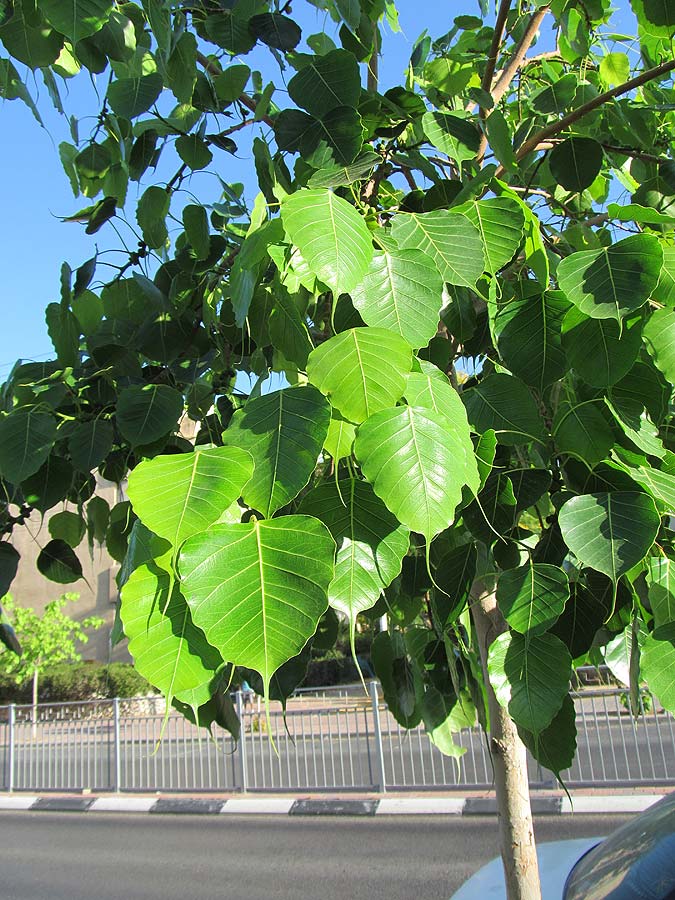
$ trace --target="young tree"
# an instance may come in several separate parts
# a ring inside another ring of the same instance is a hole
[[[121,621],[139,671],[194,718],[211,699],[227,662],[257,671],[267,696],[284,697],[302,677],[311,643],[328,605],[349,618],[391,610],[392,629],[377,636],[371,655],[390,710],[407,727],[423,721],[432,740],[447,753],[460,753],[450,735],[477,717],[490,733],[509,898],[539,896],[523,745],[547,768],[560,774],[575,751],[574,707],[567,693],[572,667],[622,643],[630,665],[633,698],[643,680],[674,710],[675,617],[671,520],[675,505],[671,401],[675,376],[675,217],[673,5],[631,0],[638,34],[625,37],[612,30],[610,0],[500,1],[493,21],[487,0],[434,41],[424,32],[413,49],[403,86],[377,85],[383,29],[398,27],[394,0],[313,0],[335,23],[335,36],[303,33],[287,5],[266,0],[145,2],[18,0],[0,7],[0,39],[10,57],[0,62],[0,94],[34,104],[19,68],[39,69],[56,104],[61,82],[85,70],[109,79],[94,128],[81,128],[59,151],[74,191],[90,202],[74,216],[90,235],[128,228],[139,241],[105,283],[97,257],[61,273],[61,300],[46,307],[55,360],[16,366],[4,387],[0,463],[6,497],[23,511],[2,521],[7,536],[31,508],[43,511],[69,498],[82,522],[122,563]],[[66,531],[43,547],[37,567],[64,584],[82,574]],[[259,192],[249,210],[241,188],[221,176],[237,147],[250,148]],[[129,476],[128,499],[107,512],[93,495],[95,469],[114,482]],[[260,388],[271,371],[283,374],[289,386],[264,396]],[[256,69],[262,52],[282,73],[266,82]],[[186,416],[198,425],[194,445],[178,432]],[[258,378],[247,397],[234,376],[242,371]],[[17,560],[6,542],[0,564],[11,575]]]
[[[32,608],[18,605],[9,594],[4,597],[4,604],[7,615],[20,642],[21,654],[5,651],[0,654],[0,670],[12,676],[18,685],[32,681],[32,720],[36,723],[39,692],[39,676],[46,668],[64,662],[79,662],[81,658],[79,645],[86,644],[89,638],[87,631],[101,627],[105,621],[99,617],[94,616],[78,621],[71,618],[63,610],[69,603],[79,599],[77,594],[67,593],[48,603],[41,616]]]

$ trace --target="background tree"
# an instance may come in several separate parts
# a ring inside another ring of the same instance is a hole
[[[9,594],[4,597],[4,608],[21,645],[21,654],[6,650],[0,654],[0,671],[13,677],[18,686],[32,681],[32,720],[36,723],[40,674],[47,668],[60,663],[81,661],[80,647],[88,642],[89,637],[86,631],[100,628],[105,620],[94,616],[77,621],[69,617],[64,610],[68,604],[79,599],[77,594],[67,593],[48,603],[40,616],[33,608],[18,605]]]
[[[106,74],[107,86],[93,128],[83,122],[58,149],[74,191],[87,202],[74,216],[91,235],[133,234],[111,280],[98,255],[61,275],[61,300],[46,307],[55,360],[16,366],[3,389],[0,466],[7,503],[2,526],[7,537],[33,508],[43,512],[68,498],[78,509],[42,550],[37,565],[46,576],[66,584],[82,575],[70,529],[85,528],[121,561],[121,623],[138,670],[190,716],[205,722],[228,663],[257,671],[266,697],[283,699],[303,677],[311,643],[328,606],[350,618],[389,611],[391,627],[374,641],[372,659],[391,712],[406,727],[422,722],[442,752],[460,755],[451,734],[477,718],[489,730],[509,898],[539,896],[523,746],[558,775],[570,765],[575,749],[574,707],[567,693],[573,665],[622,653],[630,671],[633,705],[645,679],[664,705],[674,711],[675,618],[671,516],[675,505],[672,398],[675,375],[675,200],[673,4],[631,0],[638,33],[624,37],[612,30],[610,0],[500,1],[493,23],[487,0],[434,41],[424,32],[414,46],[404,84],[381,91],[377,78],[383,23],[398,27],[391,0],[314,0],[336,24],[335,33],[303,34],[287,5],[258,0],[124,3],[15,0],[0,6],[1,94],[35,106],[19,68],[38,70],[57,106],[61,83],[83,71]],[[239,149],[251,152],[259,192],[249,210],[240,185],[226,182],[227,158]],[[120,484],[129,474],[128,499],[110,510],[94,495],[94,469]],[[254,63],[270,53],[281,73],[266,83]],[[5,541],[1,569],[10,581],[18,559]],[[262,395],[270,370],[290,386]],[[178,431],[187,417],[197,425],[195,445]],[[238,372],[258,378],[245,395]]]

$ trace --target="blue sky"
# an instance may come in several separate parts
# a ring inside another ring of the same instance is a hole
[[[0,121],[4,138],[0,145],[0,208],[3,214],[0,235],[1,302],[5,312],[0,338],[0,383],[6,376],[16,359],[44,359],[53,353],[44,322],[44,310],[48,302],[58,299],[60,265],[65,259],[74,268],[99,250],[120,245],[109,224],[93,237],[84,235],[84,225],[59,221],[90,202],[83,198],[75,199],[58,158],[58,143],[70,139],[67,120],[55,112],[40,78],[24,72],[32,93],[38,90],[40,108],[46,127],[41,129],[26,106],[20,100],[0,102]],[[402,82],[412,44],[425,28],[435,38],[448,31],[456,15],[478,12],[478,0],[398,0],[402,33],[392,34],[386,27],[379,79],[383,89]],[[85,74],[69,82],[62,94],[67,111],[79,116],[95,116],[99,108],[94,86]],[[335,25],[307,3],[297,2],[294,13],[306,36],[325,28],[334,35]],[[251,178],[253,166],[243,143],[239,159],[228,158],[225,180],[247,183],[247,196],[256,190]],[[262,48],[245,59],[278,82],[278,70],[269,53]],[[204,180],[213,177],[201,173],[192,185],[202,200],[216,200],[217,182],[213,183],[213,194]],[[133,221],[136,185],[132,185],[126,207]],[[99,77],[98,88],[104,92],[108,73]],[[84,121],[79,132],[86,136],[88,122]],[[101,277],[106,269],[100,268],[97,277]],[[620,6],[628,7],[626,0],[621,0]]]

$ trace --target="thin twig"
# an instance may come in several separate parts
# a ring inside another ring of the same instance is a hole
[[[501,0],[496,19],[493,37],[485,69],[481,83],[481,88],[489,94],[494,74],[508,15],[511,5],[511,0]]]
[[[505,94],[522,65],[527,52],[533,43],[540,28],[543,20],[549,11],[551,7],[545,6],[536,11],[531,17],[522,38],[509,62],[504,69],[499,79],[490,91],[495,107]],[[477,160],[483,160],[488,141],[485,132],[481,138],[477,154]],[[481,108],[481,118],[486,118],[487,111]]]

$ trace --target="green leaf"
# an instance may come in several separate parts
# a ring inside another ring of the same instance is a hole
[[[562,613],[570,592],[567,575],[557,566],[539,563],[531,563],[526,565],[504,571],[499,577],[496,596],[498,605],[506,620],[512,629],[522,634],[537,635],[549,630]]]
[[[409,532],[389,511],[366,482],[346,478],[340,480],[339,486],[332,482],[325,482],[306,495],[301,506],[301,513],[319,518],[327,526],[337,546],[335,574],[328,588],[328,598],[330,606],[347,617],[353,637],[357,615],[373,606],[382,592],[401,571],[402,561],[409,548]]]
[[[110,509],[107,502],[102,497],[94,495],[89,501],[86,508],[87,526],[87,530],[90,549],[93,549],[94,543],[97,543],[100,547],[104,542],[110,518]]]
[[[508,712],[517,725],[534,734],[542,733],[556,716],[568,694],[572,660],[566,646],[554,635],[546,633],[538,636],[526,636],[515,633],[506,633],[499,636],[490,646],[488,657],[488,670],[491,683],[498,701]]]
[[[442,372],[430,363],[421,360],[422,372],[411,372],[408,376],[405,389],[405,395],[408,405],[426,408],[446,417],[468,431],[468,425],[465,408],[457,391],[453,388],[448,379]]]
[[[301,39],[301,31],[298,25],[289,17],[276,13],[262,13],[251,18],[248,23],[249,30],[256,38],[272,48],[286,52],[293,50]]]
[[[614,583],[644,557],[655,540],[660,524],[660,519],[653,500],[646,494],[630,492],[614,492],[579,495],[569,500],[560,508],[558,519],[565,543],[583,564],[607,575]]]
[[[108,147],[103,144],[99,144],[92,142],[82,149],[74,159],[74,164],[80,178],[91,179],[103,178],[110,168],[112,164],[112,156]]]
[[[675,622],[675,563],[667,557],[651,557],[648,565],[649,585],[649,599],[654,619],[654,628],[657,629]]]
[[[436,112],[426,112],[422,118],[422,128],[430,143],[458,163],[474,158],[480,145],[480,132],[472,121],[459,115],[447,114]]]
[[[601,170],[604,160],[604,152],[601,144],[591,138],[583,137],[572,137],[556,145],[550,153],[548,159],[551,173],[558,184],[568,191],[580,193],[590,187]]]
[[[162,247],[167,243],[168,233],[165,221],[169,211],[170,203],[170,193],[158,186],[149,186],[139,200],[136,212],[136,219],[143,233],[143,238],[150,248],[155,249]]]
[[[281,205],[281,214],[284,227],[292,243],[296,246],[312,272],[337,294],[348,293],[363,279],[372,258],[373,252],[371,236],[363,218],[349,203],[331,192],[322,190],[300,190],[285,198]]]
[[[482,241],[485,260],[485,269],[489,274],[494,274],[511,261],[522,242],[525,225],[525,217],[518,203],[506,196],[484,200],[473,200],[456,207],[456,212],[464,214],[477,229]]]
[[[46,307],[45,318],[49,335],[60,363],[64,366],[76,366],[79,361],[79,340],[80,330],[78,321],[70,309],[59,303],[51,303]]]
[[[329,339],[313,350],[308,359],[307,374],[311,383],[330,399],[331,403],[347,420],[358,423],[380,410],[393,406],[403,395],[407,377],[412,365],[412,354],[410,346],[402,337],[383,328],[352,328]]]
[[[81,563],[71,547],[63,540],[58,539],[49,541],[39,554],[37,560],[37,567],[39,572],[51,581],[61,584],[73,583],[83,577]]]
[[[605,584],[610,588],[609,595],[590,589],[596,585],[591,582],[588,588],[579,582],[570,583],[570,597],[562,614],[550,631],[561,639],[568,648],[573,659],[578,659],[588,652],[593,645],[596,633],[612,613],[613,599],[611,593],[614,588],[608,579]]]
[[[343,20],[355,35],[360,25],[362,11],[360,0],[335,0],[335,4],[336,8]]]
[[[563,703],[559,711],[548,726],[538,736],[522,728],[518,728],[520,738],[534,758],[541,766],[559,776],[561,772],[571,767],[575,756],[577,745],[576,712],[574,701],[569,695],[564,698]]]
[[[338,107],[350,107],[354,108],[358,107],[361,91],[361,81],[358,63],[352,53],[342,49],[336,49],[322,56],[312,57],[310,62],[296,73],[288,84],[289,95],[295,104],[308,112],[312,117],[323,118],[326,113]]]
[[[217,521],[226,509],[241,496],[243,488],[253,474],[253,459],[247,452],[236,447],[220,447],[210,450],[197,450],[193,453],[159,456],[142,462],[130,473],[127,493],[135,513],[148,528],[158,535],[167,539],[177,548],[189,537],[208,528]]]
[[[209,642],[234,664],[253,668],[261,674],[267,695],[272,674],[283,664],[298,654],[314,632],[328,605],[327,590],[333,576],[335,544],[324,524],[311,517],[293,515],[267,521],[251,521],[245,524],[212,526],[209,531],[190,538],[183,547],[180,558],[182,585],[196,625],[202,628]]]
[[[63,48],[64,39],[62,34],[50,28],[30,0],[14,0],[14,14],[0,29],[0,39],[11,56],[33,69],[51,66],[59,56]],[[51,0],[55,6],[60,0]]]
[[[455,694],[445,695],[432,686],[428,685],[422,698],[421,711],[426,731],[432,743],[445,755],[457,759],[465,753],[467,748],[455,743],[453,736],[464,729],[474,727],[476,718],[476,712],[468,691],[462,692],[458,698]]]
[[[17,484],[37,472],[47,459],[56,439],[56,421],[51,414],[34,407],[16,409],[0,420],[0,474],[9,482]]]
[[[184,207],[182,215],[183,223],[187,238],[195,253],[197,259],[204,260],[208,258],[210,250],[210,232],[207,212],[204,206],[196,204],[189,204]]]
[[[611,52],[605,54],[601,59],[599,66],[599,73],[601,81],[606,88],[619,85],[629,80],[630,76],[630,62],[628,57],[625,53],[619,52]]]
[[[219,99],[229,103],[233,102],[239,98],[245,89],[252,71],[247,65],[238,64],[228,66],[220,75],[215,77],[213,82],[216,93]]]
[[[0,542],[0,597],[4,597],[8,592],[18,569],[18,565],[21,557],[18,551],[7,540]]]
[[[605,402],[617,423],[626,436],[640,449],[646,454],[660,458],[665,456],[666,451],[658,435],[658,428],[649,420],[641,401],[628,397],[617,398],[611,395],[612,399],[605,398]]]
[[[382,327],[401,335],[414,348],[425,347],[437,332],[440,310],[443,304],[443,282],[437,270],[433,259],[420,250],[393,250],[376,252],[362,281],[351,293],[352,302],[367,325]]]
[[[671,713],[675,713],[675,644],[671,641],[663,641],[655,639],[652,635],[647,635],[641,648],[640,659],[641,674],[646,680],[650,690],[654,693],[661,705]]]
[[[199,170],[207,167],[213,159],[213,155],[207,144],[197,134],[182,135],[175,140],[175,148],[179,156],[187,166],[193,170]]]
[[[499,109],[494,109],[486,119],[486,130],[489,143],[497,159],[504,168],[509,171],[517,171],[517,160],[513,146],[513,137],[505,117]]]
[[[654,309],[643,328],[643,338],[648,351],[658,369],[663,373],[671,384],[675,383],[675,309]]]
[[[287,291],[283,289],[277,289],[273,307],[268,318],[268,327],[270,339],[274,348],[282,353],[285,359],[304,369],[313,346],[304,318],[293,296]]]
[[[223,436],[224,445],[242,448],[252,455],[256,472],[244,489],[243,498],[247,505],[268,517],[292,501],[308,482],[316,466],[317,460],[327,434],[330,417],[330,406],[322,395],[314,387],[304,386],[277,391],[248,401],[243,409],[237,410]]]
[[[178,391],[165,385],[155,385],[149,384],[144,386],[134,386],[122,389],[119,394],[117,404],[117,424],[123,436],[134,446],[150,444],[168,434],[177,427],[177,421],[183,410],[183,397]]]
[[[90,421],[77,423],[73,426],[68,443],[70,458],[74,466],[81,471],[88,472],[95,468],[106,458],[112,447],[114,434],[112,423],[104,418]]]
[[[86,532],[86,524],[82,516],[74,512],[64,510],[53,515],[50,519],[48,525],[49,532],[52,538],[64,541],[68,545],[73,548],[77,547],[82,540]]]
[[[434,575],[436,586],[432,588],[431,597],[434,624],[438,630],[445,632],[457,619],[469,602],[471,589],[476,574],[477,560],[476,544],[471,542],[452,549],[442,556],[438,563]]]
[[[192,99],[197,76],[197,70],[196,66],[198,49],[196,36],[189,32],[184,32],[176,43],[166,64],[166,73],[168,85],[179,103],[189,104]]]
[[[637,357],[641,344],[641,319],[625,320],[620,323],[610,319],[598,319],[585,317],[577,308],[571,308],[562,322],[562,342],[569,364],[585,382],[596,387],[608,387],[622,379],[631,369]]]
[[[627,470],[634,481],[641,485],[656,499],[665,504],[668,511],[675,514],[675,478],[672,474],[650,467],[643,466],[636,468],[628,468]]]
[[[462,398],[465,404],[470,424],[480,433],[492,429],[497,435],[500,443],[508,445],[517,445],[536,441],[541,443],[545,441],[544,426],[537,406],[530,392],[520,379],[504,374],[498,373],[487,376],[475,387],[463,393]]]
[[[607,248],[577,252],[562,260],[558,268],[559,285],[570,301],[584,313],[592,318],[615,318],[618,322],[621,318],[644,304],[657,284],[663,261],[663,253],[657,237],[640,233],[620,241]]]
[[[112,0],[39,0],[38,6],[46,18],[55,29],[65,36],[74,44],[83,39],[94,34],[104,26],[113,8]]]
[[[125,118],[132,119],[145,112],[154,104],[159,97],[163,87],[162,77],[157,71],[137,78],[127,78],[117,79],[110,84],[107,94],[107,98],[111,108],[117,115]]]
[[[495,327],[500,355],[511,372],[542,393],[546,387],[564,376],[567,366],[567,361],[563,350],[561,332],[562,322],[569,305],[564,297],[558,292],[547,292],[521,300],[516,300],[499,307],[495,322]]]
[[[188,606],[170,572],[171,552],[158,559],[145,562],[133,571],[121,591],[120,614],[129,643],[129,651],[134,659],[134,667],[170,701],[175,697],[201,689],[206,693],[203,703],[212,695],[209,686],[217,671],[223,664],[221,656],[207,641],[202,631],[193,624]]]
[[[566,400],[559,403],[552,425],[552,436],[559,451],[573,456],[583,461],[590,469],[606,458],[614,443],[614,435],[598,406],[599,401],[570,402]]]
[[[481,236],[474,224],[465,215],[445,210],[437,210],[429,213],[419,214],[399,213],[394,219],[392,227],[392,236],[401,250],[418,248],[434,259],[437,268],[443,280],[451,284],[473,287],[485,268],[485,261]]]
[[[324,448],[331,456],[336,464],[341,460],[350,457],[356,433],[356,426],[352,423],[342,418],[337,410],[332,410],[331,419],[326,438],[324,442]]]
[[[358,429],[354,450],[365,477],[372,485],[375,492],[399,521],[412,530],[423,534],[428,542],[453,522],[455,509],[461,500],[462,490],[466,485],[474,493],[478,490],[479,480],[468,428],[465,422],[453,420],[427,409],[416,407],[399,407],[383,410],[369,417]]]

